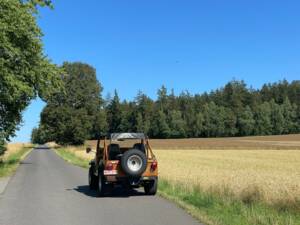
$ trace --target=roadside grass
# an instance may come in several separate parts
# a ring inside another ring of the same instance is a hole
[[[187,188],[183,185],[171,183],[165,180],[160,180],[159,187],[159,194],[167,199],[175,202],[193,216],[205,224],[210,225],[300,225],[300,211],[275,208],[268,205],[262,202],[256,201],[254,199],[247,202],[238,199],[229,192],[225,193],[210,192],[201,190],[199,187]]]
[[[222,187],[218,189],[201,189],[200,186],[186,180],[186,183],[181,183],[174,180],[173,181],[163,176],[160,176],[159,189],[159,194],[165,198],[175,202],[193,216],[206,225],[300,225],[300,211],[298,207],[300,202],[292,202],[289,206],[285,200],[282,204],[275,205],[271,205],[261,200],[261,193],[259,187],[253,187],[243,191],[242,195],[238,196],[229,189]],[[88,169],[88,162],[91,157],[88,157],[84,152],[82,147],[68,147],[64,148],[60,148],[55,150],[58,155],[68,162]]]
[[[33,145],[17,144],[9,144],[8,147],[8,149],[4,156],[0,159],[0,178],[9,176],[15,172],[21,160],[25,158],[29,152],[33,149],[34,146]]]
[[[70,151],[65,148],[59,148],[55,149],[55,151],[58,155],[66,161],[70,163],[84,168],[88,168],[89,166],[89,161],[86,159],[81,158],[76,155],[71,151]]]

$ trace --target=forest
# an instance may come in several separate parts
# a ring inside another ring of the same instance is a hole
[[[173,90],[169,90],[164,86],[158,89],[156,99],[152,99],[140,90],[134,99],[121,101],[116,89],[113,96],[103,99],[102,94],[103,87],[96,77],[96,71],[92,66],[82,63],[71,63],[65,62],[61,69],[66,72],[62,79],[65,88],[65,92],[58,92],[48,99],[46,107],[42,110],[40,125],[32,131],[32,142],[37,143],[44,143],[50,141],[55,141],[61,144],[81,144],[88,139],[95,139],[101,135],[110,132],[143,132],[152,138],[187,138],[210,137],[226,137],[260,135],[274,135],[300,133],[300,80],[290,82],[283,80],[273,83],[264,84],[259,90],[249,86],[242,80],[232,80],[219,89],[192,95],[187,90],[176,96]]]

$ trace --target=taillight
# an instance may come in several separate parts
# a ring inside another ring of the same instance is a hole
[[[108,164],[106,164],[105,170],[113,170],[113,165],[110,161]]]
[[[153,161],[151,165],[151,171],[155,171],[157,169],[158,165],[157,161]]]

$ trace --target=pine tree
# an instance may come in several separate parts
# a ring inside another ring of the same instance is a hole
[[[169,119],[170,135],[171,138],[182,138],[186,137],[186,130],[185,132],[186,125],[184,120],[183,120],[181,112],[176,110],[172,110],[169,115]]]
[[[267,102],[262,103],[264,104],[259,105],[257,110],[255,113],[255,122],[256,120],[255,127],[255,134],[258,135],[268,135],[272,134],[272,128],[271,117],[271,113],[270,104]]]
[[[237,127],[237,120],[236,116],[232,110],[228,108],[221,107],[220,109],[220,113],[223,114],[222,118],[224,119],[224,123],[225,129],[224,134],[221,136],[235,136],[238,131],[236,125]]]
[[[144,129],[144,127],[143,118],[141,113],[138,113],[136,119],[136,131],[140,133],[144,132],[146,133]]]
[[[93,123],[92,133],[92,137],[91,138],[96,140],[97,139],[102,135],[108,132],[108,126],[106,112],[104,110],[100,110],[98,114],[96,115],[95,120]]]
[[[275,102],[273,98],[270,102],[271,116],[272,130],[272,134],[274,134],[278,135],[283,133],[284,129],[285,123],[282,111],[282,107]]]
[[[297,130],[298,125],[297,122],[297,107],[295,104],[291,104],[291,103],[287,97],[286,97],[283,102],[282,107],[282,112],[284,119],[284,124],[283,133],[287,134],[291,133],[295,133]]]
[[[248,106],[247,105],[241,114],[238,118],[237,123],[238,134],[241,136],[248,136],[253,134],[254,130],[255,122],[253,113],[250,107]]]
[[[162,110],[159,111],[155,113],[152,121],[151,132],[151,136],[155,137],[156,138],[168,138],[170,135],[170,129],[167,123],[167,121],[166,116]]]
[[[204,108],[204,133],[206,137],[211,137],[224,136],[225,132],[225,125],[224,121],[225,113],[224,108],[221,108],[217,106],[214,102],[210,102],[210,103],[205,105]]]
[[[196,114],[195,118],[195,122],[193,127],[193,131],[194,133],[193,137],[199,137],[203,135],[204,129],[204,118],[202,113],[200,112]]]
[[[120,126],[122,121],[122,117],[121,112],[122,114],[120,100],[118,94],[116,90],[115,91],[114,96],[110,103],[108,104],[107,109],[107,119],[109,126],[109,132],[116,132],[120,131]]]
[[[159,107],[159,110],[161,110],[165,112],[166,112],[167,109],[168,111],[168,103],[167,88],[164,86],[163,86],[158,90],[157,94],[158,96],[157,103]]]

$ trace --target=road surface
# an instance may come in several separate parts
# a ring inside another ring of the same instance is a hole
[[[89,190],[87,183],[87,170],[68,164],[55,154],[55,152],[42,146],[33,150],[21,164],[16,173],[10,181],[4,192],[0,197],[0,225],[199,225],[199,223],[177,206],[159,197],[144,196],[142,192],[133,192],[128,194],[117,189],[109,196],[104,198],[97,198],[95,192]]]

